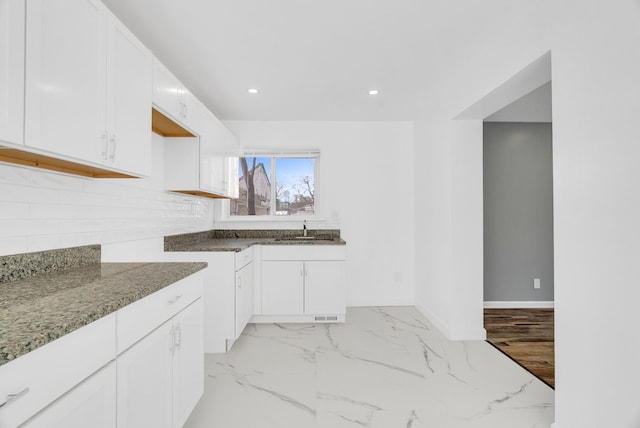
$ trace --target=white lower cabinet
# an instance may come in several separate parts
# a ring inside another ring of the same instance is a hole
[[[303,273],[304,263],[301,261],[263,261],[262,266],[262,314],[268,315],[287,314],[291,314],[295,315],[304,313],[304,282]]]
[[[203,337],[203,300],[199,299],[175,317],[173,323],[175,342],[174,349],[172,354],[173,358],[173,427],[182,427],[202,395],[204,391],[204,360]]]
[[[345,287],[345,269],[346,251],[344,246],[263,246],[262,251],[260,285],[255,289],[260,301],[259,309],[253,319],[256,322],[267,322],[290,321],[296,322],[317,321],[343,321],[346,310]]]
[[[94,374],[50,405],[24,424],[21,428],[116,428],[116,364],[112,362]]]
[[[50,405],[114,360],[116,356],[116,314],[113,313],[61,337],[14,360],[0,366],[0,428],[12,428],[18,426]]]
[[[267,315],[288,314],[292,315],[309,314],[344,314],[345,310],[344,285],[344,263],[340,261],[264,261],[262,267],[262,314]]]
[[[253,315],[254,279],[253,246],[239,252],[227,251],[169,252],[165,252],[165,260],[178,262],[185,261],[194,261],[207,262],[208,266],[204,271],[205,283],[203,295],[204,305],[204,353],[224,353],[230,348],[234,340],[238,338]]]
[[[1,366],[0,371],[0,428],[14,428],[18,426],[32,428],[137,428],[145,427],[162,428],[178,428],[182,426],[202,395],[204,386],[203,313],[202,289],[204,281],[204,272],[200,271]]]
[[[239,337],[246,326],[249,322],[253,314],[253,309],[254,279],[253,262],[251,261],[236,271],[235,286],[235,320],[234,339]]]
[[[345,292],[345,263],[341,261],[304,261],[304,312],[307,314],[344,314],[346,309]]]
[[[118,428],[134,428],[146,426],[157,428],[178,428],[182,426],[195,406],[203,392],[204,384],[203,317],[202,299],[198,299],[171,319],[163,324],[119,356],[117,360],[118,372]]]
[[[117,361],[118,375],[118,428],[150,426],[161,428],[172,428],[172,357],[170,349],[171,345],[171,322],[167,322],[137,343],[119,357]]]

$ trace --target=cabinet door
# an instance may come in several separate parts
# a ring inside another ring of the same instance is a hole
[[[25,144],[37,148],[87,161],[103,163],[107,155],[107,139],[105,118],[106,80],[106,25],[107,9],[99,0],[29,0],[27,4],[26,33]]]
[[[183,87],[175,76],[155,57],[153,60],[153,104],[170,117],[179,122],[181,121],[181,105],[180,100]]]
[[[345,296],[345,277],[344,262],[340,261],[305,261],[305,283],[304,310],[306,314],[344,314],[346,311]]]
[[[223,196],[227,196],[227,166],[226,157],[218,154],[219,155],[215,155],[211,158],[212,170],[212,189],[215,193]]]
[[[24,424],[22,428],[116,428],[116,368],[115,363],[110,363],[57,400]]]
[[[202,116],[201,132],[199,141],[199,145],[200,189],[223,195],[224,193],[224,177],[222,157],[217,150],[215,139],[215,118],[210,112],[205,110]]]
[[[175,332],[174,369],[174,412],[173,427],[178,428],[182,427],[202,395],[204,388],[203,309],[203,299],[199,299],[186,308],[173,319],[173,327]]]
[[[0,0],[0,58],[3,58],[0,62],[0,141],[18,144],[23,144],[24,68],[24,38],[25,2],[21,0]]]
[[[172,354],[170,350],[173,343],[171,321],[168,321],[120,355],[117,360],[117,428],[136,428],[143,427],[172,428]]]
[[[203,107],[203,111],[202,132],[200,136],[200,180],[201,188],[222,196],[229,196],[229,187],[228,178],[230,173],[229,168],[229,153],[230,149],[227,139],[233,136],[214,115]]]
[[[180,109],[180,121],[190,129],[199,134],[201,133],[200,126],[202,119],[202,106],[198,100],[186,87],[182,86],[180,93],[179,107]]]
[[[263,261],[262,266],[262,315],[294,315],[303,314],[303,262],[299,261]]]
[[[226,187],[226,196],[233,198],[239,198],[239,170],[238,166],[239,160],[238,156],[229,156],[225,158],[227,165],[226,172],[227,170]]]
[[[253,315],[253,263],[249,263],[236,273],[235,308],[235,338],[238,338]]]
[[[151,143],[152,67],[152,54],[114,15],[109,14],[108,26],[107,75],[107,115],[108,145],[107,164],[121,170],[141,175],[150,175]]]

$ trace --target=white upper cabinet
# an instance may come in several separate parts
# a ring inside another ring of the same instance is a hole
[[[199,100],[154,56],[153,63],[153,105],[164,114],[188,129],[193,132],[199,133],[198,126],[201,112]]]
[[[28,0],[27,5],[26,33],[25,144],[31,147],[138,176],[148,175],[150,170],[151,144],[151,125],[152,55],[98,0]]]
[[[107,10],[101,2],[89,0],[65,0],[61,1],[31,0],[27,4],[26,55],[26,110],[25,143],[29,146],[87,161],[99,163],[106,159],[107,133],[105,121],[106,75],[106,24]]]
[[[226,197],[233,198],[238,198],[238,145],[235,136],[209,111],[205,109],[203,119],[202,132],[200,136],[200,182],[204,190]]]
[[[23,144],[24,72],[24,36],[25,2],[21,0],[0,0],[0,59],[0,107],[0,142]]]
[[[107,109],[107,129],[109,133],[109,139],[107,159],[108,164],[125,171],[136,171],[141,175],[150,176],[151,107],[152,89],[152,54],[114,15],[109,14],[108,36]]]
[[[166,137],[165,142],[165,189],[199,196],[217,198],[237,198],[239,193],[238,184],[238,157],[239,149],[236,137],[156,58],[153,58],[153,96],[154,114],[153,125],[154,131]]]
[[[201,119],[196,122],[200,128],[199,137],[165,138],[165,189],[200,196],[216,198],[238,198],[238,145],[235,137],[215,116],[202,106]]]
[[[182,86],[180,82],[155,56],[153,59],[153,96],[152,98],[154,106],[161,110],[164,114],[175,120],[179,120],[181,109],[180,101]]]

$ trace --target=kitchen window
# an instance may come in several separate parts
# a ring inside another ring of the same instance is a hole
[[[319,152],[312,152],[294,153],[289,152],[269,153],[244,152],[244,156],[239,158],[239,198],[230,201],[230,216],[259,216],[263,218],[275,217],[312,216],[316,214],[316,176],[318,168]]]

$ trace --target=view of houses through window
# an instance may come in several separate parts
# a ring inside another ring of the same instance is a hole
[[[230,216],[276,216],[313,215],[315,211],[315,182],[316,156],[303,157],[273,156],[259,156],[255,157],[239,157],[239,198],[230,201]]]

